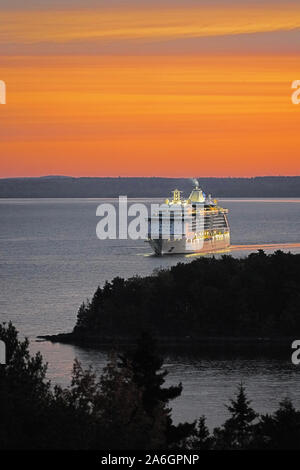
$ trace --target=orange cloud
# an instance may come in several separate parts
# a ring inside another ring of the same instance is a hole
[[[300,27],[300,6],[293,3],[284,2],[271,7],[263,4],[238,6],[232,5],[217,8],[206,6],[197,7],[189,5],[181,7],[132,7],[112,9],[106,8],[90,10],[83,9],[79,10],[16,11],[5,11],[1,13],[1,45],[12,43],[27,44],[46,42],[63,43],[73,41],[87,41],[94,40],[103,41],[119,39],[130,39],[142,41],[182,38],[205,37],[263,32],[288,31]]]

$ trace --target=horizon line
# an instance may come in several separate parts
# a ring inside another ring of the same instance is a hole
[[[228,175],[220,176],[209,175],[193,176],[173,176],[151,175],[126,175],[128,176],[121,175],[117,176],[105,175],[100,176],[98,175],[84,175],[80,176],[57,174],[44,174],[46,175],[30,176],[0,176],[0,180],[9,179],[27,179],[50,178],[110,178],[115,179],[128,178],[150,178],[173,179],[180,179],[203,178],[213,178],[217,179],[228,178],[233,179],[237,178],[241,179],[258,178],[263,178],[296,177],[300,177],[300,174],[284,174],[272,175],[264,174],[260,175],[238,176],[232,176]]]

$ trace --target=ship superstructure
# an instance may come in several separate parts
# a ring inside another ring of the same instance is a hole
[[[214,252],[228,248],[230,244],[230,231],[227,216],[228,210],[219,206],[216,199],[212,199],[211,195],[206,196],[199,186],[197,182],[188,199],[181,199],[181,191],[177,190],[173,190],[173,196],[171,200],[167,199],[148,219],[148,241],[156,255],[171,254],[182,254],[202,252]]]

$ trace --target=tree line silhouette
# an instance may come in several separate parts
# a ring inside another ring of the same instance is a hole
[[[198,417],[195,409],[195,422],[174,424],[170,402],[181,394],[183,385],[164,387],[167,371],[162,369],[163,359],[157,355],[153,339],[147,333],[141,336],[135,348],[121,355],[112,356],[99,379],[91,369],[85,370],[75,359],[71,384],[66,388],[51,384],[46,378],[47,368],[40,353],[30,356],[28,349],[28,340],[20,341],[15,327],[11,324],[0,326],[0,337],[7,345],[7,365],[0,366],[0,449],[44,449],[149,450],[153,449],[188,450],[196,451],[213,449],[300,449],[300,414],[286,398],[273,414],[260,415],[254,411],[246,395],[244,386],[240,383],[235,397],[228,404],[229,418],[212,432],[208,430],[204,416]]]
[[[118,277],[98,288],[91,301],[87,301],[80,306],[75,327],[71,336],[73,340],[89,342],[104,340],[106,338],[134,338],[142,331],[148,331],[156,337],[165,339],[178,338],[195,339],[213,337],[263,337],[276,338],[293,336],[300,327],[300,255],[278,251],[268,255],[261,250],[244,258],[238,259],[225,255],[218,259],[204,257],[187,264],[180,263],[173,267],[159,270],[152,275],[145,277],[136,276],[126,280]]]

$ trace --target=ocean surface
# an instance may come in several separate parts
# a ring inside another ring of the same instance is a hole
[[[92,364],[100,374],[107,360],[107,352],[37,341],[38,335],[70,331],[74,326],[78,309],[83,300],[91,298],[97,286],[116,276],[129,277],[136,274],[147,275],[157,268],[170,266],[180,262],[190,262],[195,256],[171,256],[159,258],[152,256],[148,245],[143,240],[110,240],[100,241],[96,236],[96,226],[99,219],[96,215],[96,209],[99,203],[116,201],[97,199],[0,199],[0,293],[0,321],[11,321],[17,326],[21,335],[30,337],[32,353],[40,349],[49,365],[48,376],[55,382],[65,385],[69,383],[73,361],[76,356],[85,366]],[[183,395],[172,403],[175,420],[192,420],[202,414],[206,415],[210,427],[220,424],[227,415],[225,405],[239,383],[243,381],[257,411],[264,412],[273,411],[280,400],[289,395],[300,409],[300,368],[291,364],[290,357],[291,351],[287,351],[286,358],[204,357],[180,353],[165,354],[165,365],[169,371],[168,383],[183,382]],[[264,248],[267,253],[279,248],[286,250],[285,243],[294,244],[290,251],[300,253],[300,199],[222,199],[221,204],[229,209],[232,245],[236,247],[232,252],[233,256],[243,256],[263,245],[272,244],[278,245],[271,249]],[[130,200],[129,202],[151,202],[140,200]],[[247,245],[258,245],[248,250]]]

